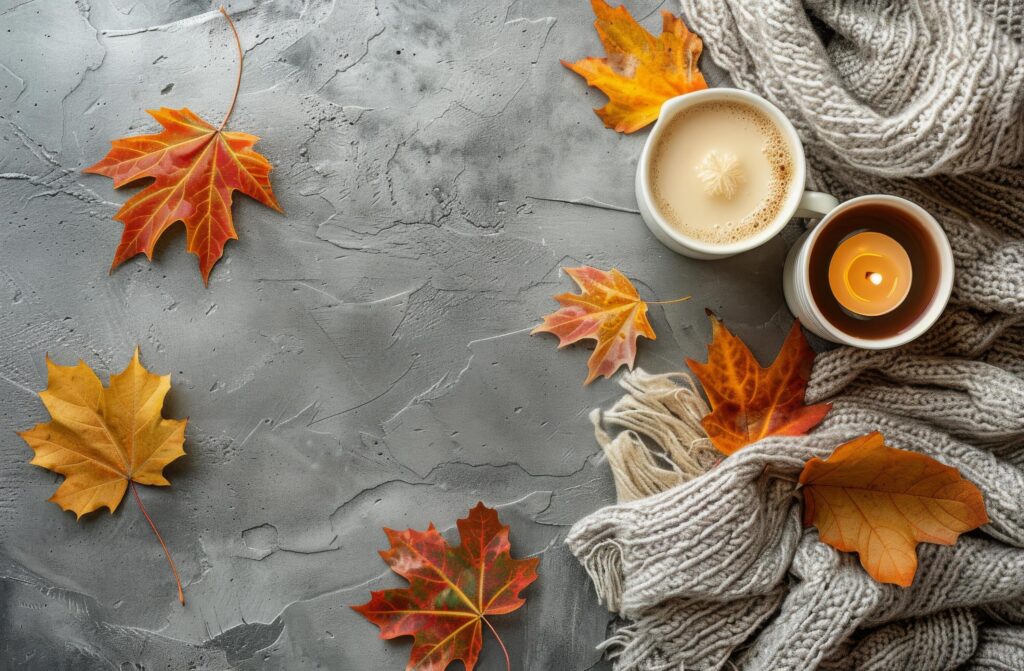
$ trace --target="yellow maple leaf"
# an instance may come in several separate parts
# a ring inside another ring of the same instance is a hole
[[[48,387],[39,395],[53,419],[19,434],[36,453],[31,463],[64,475],[65,479],[50,499],[63,509],[73,511],[77,517],[106,506],[111,513],[119,506],[130,481],[148,485],[169,486],[170,482],[161,473],[165,466],[185,454],[183,447],[186,420],[168,420],[160,416],[164,398],[170,387],[170,376],[154,375],[141,366],[138,348],[125,371],[111,377],[106,389],[91,368],[81,360],[76,366],[59,366],[47,357]]]
[[[63,475],[65,479],[49,500],[76,514],[76,518],[105,506],[112,513],[120,504],[129,485],[146,518],[161,544],[177,581],[179,601],[184,602],[180,579],[163,539],[143,506],[134,484],[170,486],[162,471],[168,464],[185,455],[183,448],[186,420],[164,419],[161,414],[165,396],[170,388],[170,376],[153,375],[141,365],[138,347],[125,371],[111,376],[109,386],[105,387],[90,367],[81,360],[76,366],[59,366],[47,357],[48,387],[38,395],[53,418],[19,434],[36,453],[30,463]]]
[[[702,41],[690,31],[680,19],[663,9],[663,33],[656,38],[638,24],[623,6],[613,8],[602,0],[591,0],[596,19],[595,28],[606,51],[607,58],[589,57],[573,63],[561,61],[564,66],[584,77],[589,85],[598,88],[608,96],[609,102],[602,108],[594,110],[607,127],[622,133],[633,133],[658,119],[662,104],[668,99],[708,87],[696,65],[702,50]]]

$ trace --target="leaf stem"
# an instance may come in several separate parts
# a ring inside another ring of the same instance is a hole
[[[181,581],[179,575],[168,548],[143,504],[137,490],[134,480],[129,480],[129,484],[136,501],[159,542],[164,552],[177,584],[178,596],[179,600],[184,607],[185,603]]]
[[[685,297],[664,301],[644,301],[650,305],[664,305],[682,302],[685,301],[690,300],[691,296],[685,296]]]
[[[237,76],[234,91],[228,109],[220,126],[217,131],[222,131],[225,127],[232,113],[239,93],[242,75],[244,54],[242,48],[239,35],[232,19],[223,6],[218,9],[226,19],[233,33],[235,39],[238,55],[238,65]]]
[[[507,671],[511,671],[510,657],[506,647],[501,638],[493,626],[486,618],[481,616],[481,618],[492,632],[502,649],[504,653],[506,660]]]

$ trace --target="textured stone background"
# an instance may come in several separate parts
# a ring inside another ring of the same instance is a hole
[[[400,585],[375,554],[386,542],[380,527],[451,526],[477,499],[499,508],[519,553],[541,556],[540,580],[526,592],[528,606],[496,623],[512,652],[514,669],[608,669],[595,649],[610,621],[562,540],[571,522],[614,499],[612,483],[587,420],[588,409],[611,402],[620,390],[607,380],[582,388],[587,350],[555,351],[556,339],[527,333],[569,283],[558,267],[583,263],[623,269],[652,300],[694,293],[693,302],[651,309],[658,342],[641,342],[638,364],[650,370],[679,369],[685,356],[701,356],[708,332],[702,309],[711,306],[763,357],[775,352],[789,324],[778,278],[789,233],[754,254],[711,264],[679,258],[652,239],[634,210],[633,171],[645,134],[624,137],[604,129],[590,109],[604,100],[557,61],[600,53],[588,2],[538,0],[290,0],[229,3],[247,49],[245,79],[231,127],[263,136],[257,148],[275,164],[272,183],[287,214],[282,217],[240,196],[234,208],[241,241],[230,243],[206,290],[179,226],[159,245],[154,263],[138,259],[107,275],[121,226],[110,218],[132,191],[116,192],[108,179],[80,172],[107,152],[111,138],[154,130],[145,108],[187,106],[213,122],[222,118],[235,74],[235,48],[215,4],[198,0],[1,0],[0,19],[0,665],[20,669],[403,669],[410,641],[378,642],[376,629],[347,608],[376,588]],[[180,607],[161,551],[134,502],[79,522],[47,500],[61,478],[27,463],[32,453],[14,433],[47,418],[35,393],[46,386],[44,354],[66,365],[82,358],[104,375],[125,366],[136,343],[147,366],[174,379],[166,416],[190,418],[186,457],[168,468],[173,487],[141,491],[181,568],[188,605]],[[632,0],[626,5],[652,29],[660,25],[659,0]],[[486,644],[480,669],[505,668],[493,640]]]

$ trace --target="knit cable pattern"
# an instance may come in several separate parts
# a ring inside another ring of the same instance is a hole
[[[808,390],[808,401],[834,400],[834,410],[810,437],[764,439],[711,467],[695,432],[693,408],[700,407],[678,376],[651,376],[637,370],[622,379],[628,395],[608,413],[625,430],[612,437],[598,423],[598,437],[610,456],[621,503],[595,512],[575,525],[566,542],[593,579],[599,598],[624,621],[604,646],[617,671],[736,668],[769,671],[1024,669],[1024,105],[1023,0],[683,0],[684,19],[704,40],[707,52],[738,86],[766,96],[791,118],[807,149],[811,186],[843,197],[886,192],[914,200],[937,216],[952,244],[958,269],[950,308],[930,333],[902,349],[874,352],[842,348],[819,354]],[[890,445],[931,455],[979,485],[992,522],[951,547],[922,544],[917,578],[909,589],[875,583],[853,556],[837,552],[800,525],[800,504],[793,481],[809,456],[824,457],[842,442],[874,430],[882,431]],[[658,474],[649,452],[676,454],[683,443],[687,461]],[[686,436],[682,441],[663,438],[667,432]]]

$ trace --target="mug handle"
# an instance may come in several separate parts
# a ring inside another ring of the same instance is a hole
[[[819,219],[835,208],[839,205],[838,199],[831,195],[826,193],[813,191],[805,191],[800,200],[797,208],[793,216],[799,218]]]

